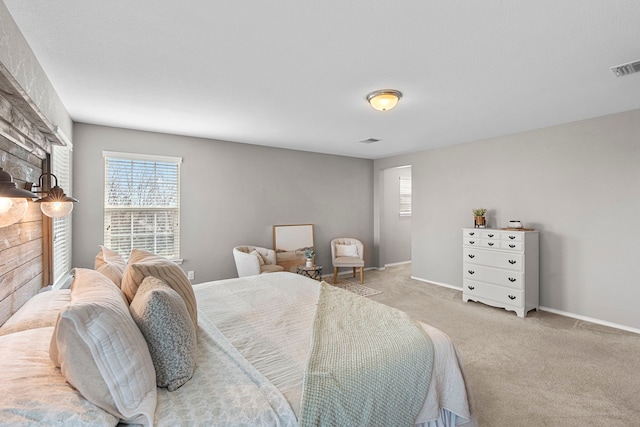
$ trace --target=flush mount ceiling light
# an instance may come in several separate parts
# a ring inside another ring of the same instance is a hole
[[[384,89],[372,92],[366,96],[367,100],[373,108],[379,111],[386,111],[392,109],[397,105],[399,100],[402,96],[402,93],[399,91],[391,89]]]

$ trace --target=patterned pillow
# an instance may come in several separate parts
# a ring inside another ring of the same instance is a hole
[[[54,364],[59,367],[66,380],[89,401],[127,423],[137,423],[152,426],[157,402],[157,390],[153,363],[145,340],[132,318],[123,293],[110,280],[95,270],[75,268],[75,277],[71,285],[71,301],[59,315],[50,343],[49,355]]]
[[[139,286],[146,277],[151,276],[158,278],[168,285],[180,295],[184,301],[195,328],[197,329],[197,308],[195,296],[192,285],[183,270],[175,263],[163,257],[141,250],[133,249],[130,256],[129,261],[122,279],[121,288],[130,303],[132,301]]]
[[[177,292],[160,280],[151,276],[144,279],[138,289],[129,307],[133,318],[147,342],[156,373],[157,387],[166,387],[169,391],[173,391],[185,384],[193,375],[195,369],[196,351],[196,332],[184,302]]]
[[[120,288],[122,278],[127,264],[123,257],[114,251],[102,245],[100,246],[100,252],[96,255],[94,269],[103,274],[113,281]]]

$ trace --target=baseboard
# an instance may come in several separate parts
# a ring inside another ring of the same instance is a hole
[[[391,263],[385,264],[383,268],[382,269],[389,267],[397,266],[402,265],[411,264],[412,261],[410,260],[406,261]]]
[[[543,306],[539,306],[539,310],[549,312],[567,317],[573,318],[596,324],[626,331],[638,334],[640,334],[640,329],[635,328],[602,320],[586,316],[576,314]]]
[[[638,334],[640,334],[640,329],[635,328],[598,319],[576,314],[543,306],[539,306],[538,309],[542,311],[546,311],[552,313],[567,317],[585,321],[596,324],[626,331]],[[462,291],[462,288],[444,283],[420,278],[413,276],[410,277],[415,280],[440,286],[460,291]]]
[[[460,291],[462,291],[462,288],[444,283],[420,278],[419,277],[411,276],[411,280],[412,279],[423,282],[433,284],[444,287]]]

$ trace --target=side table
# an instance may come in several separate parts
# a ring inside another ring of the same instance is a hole
[[[323,266],[315,265],[311,267],[307,267],[304,265],[297,265],[296,268],[296,273],[316,280],[321,281],[322,279],[322,272]]]

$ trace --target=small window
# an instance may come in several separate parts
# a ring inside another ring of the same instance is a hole
[[[180,259],[180,170],[181,158],[109,152],[104,152],[105,163],[104,214],[104,245],[126,257],[133,248],[144,250],[175,260]]]
[[[411,181],[411,177],[399,177],[400,186],[399,197],[399,201],[400,207],[399,212],[400,216],[411,216],[412,210],[411,204],[412,190]]]
[[[72,264],[72,215],[59,218],[52,218],[52,268],[53,272],[52,283],[57,285],[59,281],[64,280],[67,273],[71,270]],[[66,194],[73,194],[71,183],[71,146],[66,146],[52,145],[51,166],[51,172],[56,176],[58,186],[64,189]]]

